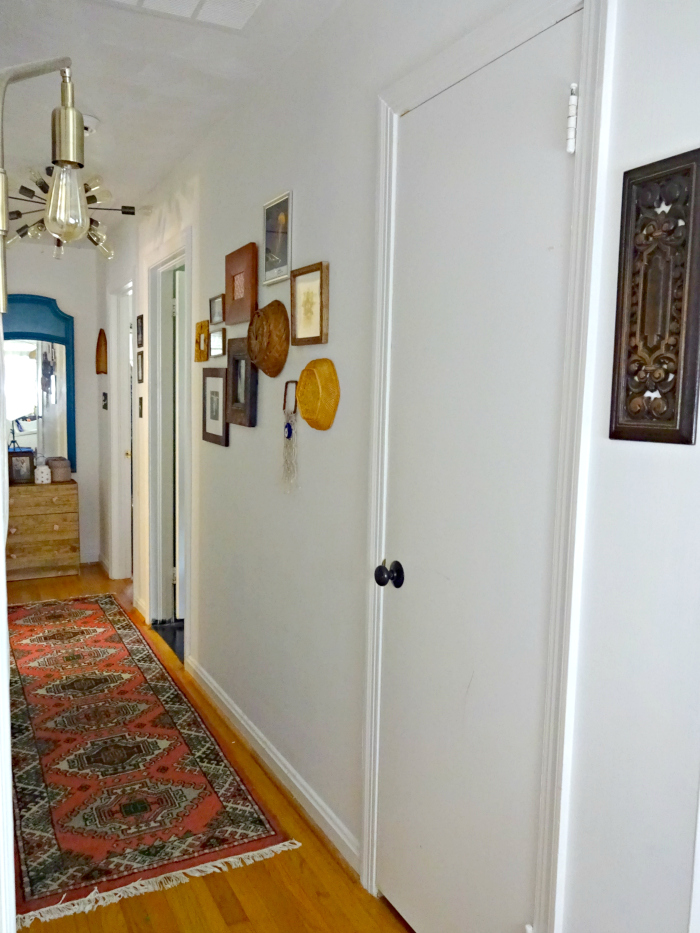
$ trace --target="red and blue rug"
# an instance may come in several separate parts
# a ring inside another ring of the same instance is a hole
[[[282,834],[235,771],[207,727],[112,595],[10,606],[12,737],[14,783],[18,926],[88,910],[125,897],[178,884],[188,878],[256,861],[299,845]]]

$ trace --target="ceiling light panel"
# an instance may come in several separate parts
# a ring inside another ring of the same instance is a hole
[[[241,31],[263,0],[98,0],[98,2],[127,6],[137,12],[156,14],[185,19],[192,23],[201,23]]]
[[[238,30],[242,29],[260,4],[261,0],[205,0],[196,18],[201,21]]]

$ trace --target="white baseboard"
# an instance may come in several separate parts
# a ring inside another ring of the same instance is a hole
[[[147,617],[147,610],[145,602],[141,598],[137,597],[134,600],[134,607],[143,617],[146,622],[150,625],[150,621]]]
[[[98,559],[98,563],[101,565],[107,575],[111,580],[110,572],[109,563],[107,559],[101,554]]]
[[[187,658],[186,669],[208,695],[220,711],[244,737],[285,787],[293,795],[316,825],[320,828],[353,868],[359,871],[359,841],[315,791],[195,659]]]

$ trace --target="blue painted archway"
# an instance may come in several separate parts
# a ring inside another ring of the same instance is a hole
[[[76,472],[75,379],[74,344],[74,322],[73,317],[61,311],[54,299],[43,296],[24,294],[10,294],[8,298],[8,310],[2,319],[4,338],[11,339],[40,340],[64,345],[66,356],[67,424],[67,435],[68,457],[71,463],[71,471]]]

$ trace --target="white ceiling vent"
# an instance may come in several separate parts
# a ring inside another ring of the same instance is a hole
[[[186,19],[194,23],[202,23],[237,30],[242,29],[263,0],[101,0],[104,2],[126,6],[138,12],[152,13]]]

